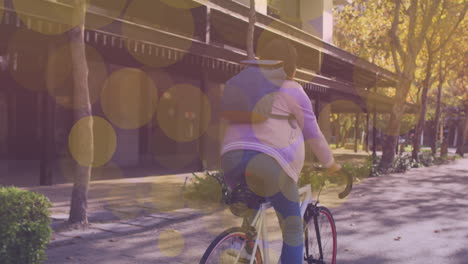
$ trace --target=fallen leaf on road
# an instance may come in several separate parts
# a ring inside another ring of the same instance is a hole
[[[401,239],[401,237],[399,236],[393,239],[396,241],[400,241]]]
[[[117,242],[119,240],[115,239],[110,239],[107,241],[112,242]]]
[[[434,230],[434,233],[440,233],[440,230]]]
[[[72,260],[75,258],[73,256],[69,256],[65,259]]]

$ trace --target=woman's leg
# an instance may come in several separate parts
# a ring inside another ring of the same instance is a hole
[[[303,245],[304,241],[303,234],[303,225],[300,213],[299,194],[297,184],[286,174],[278,163],[274,159],[267,155],[260,153],[251,158],[246,167],[246,181],[251,190],[258,195],[268,198],[277,213],[282,231],[283,243],[281,255],[281,263],[296,264],[303,263]]]
[[[297,184],[286,174],[278,163],[271,157],[260,152],[247,150],[230,151],[222,156],[222,167],[226,182],[232,189],[239,184],[246,184],[257,195],[268,198],[277,213],[281,228],[283,239],[283,243],[281,255],[281,263],[298,264],[303,263],[303,242],[304,244],[302,219],[300,213],[299,194]]]
[[[298,189],[296,184],[292,179],[287,176],[291,180],[289,184],[283,186],[282,190],[273,196],[269,198],[277,214],[282,231],[283,243],[281,257],[281,263],[303,263],[303,250],[304,246],[303,227],[303,222],[300,213],[300,209]],[[293,200],[290,198],[295,195],[298,197]]]
[[[237,185],[242,184],[246,184],[245,177],[245,170],[248,163],[250,159],[254,156],[259,153],[255,151],[241,150],[235,150],[224,154],[221,158],[221,168],[223,171],[225,183],[233,190]]]

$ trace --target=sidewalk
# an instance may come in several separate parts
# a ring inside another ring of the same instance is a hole
[[[175,175],[100,181],[92,182],[90,186],[89,199],[89,217],[90,225],[87,230],[68,230],[61,227],[68,217],[69,201],[72,185],[66,184],[53,186],[29,188],[28,189],[45,194],[52,202],[51,215],[54,232],[48,247],[48,259],[45,263],[153,263],[192,263],[187,261],[179,262],[173,257],[179,256],[183,249],[185,259],[199,258],[201,253],[197,247],[187,251],[189,245],[198,244],[203,247],[209,244],[214,235],[229,227],[239,225],[241,219],[233,217],[227,208],[212,207],[186,200],[182,196],[183,187],[187,178],[187,184],[193,176],[189,174]],[[209,228],[211,236],[206,237],[206,228]],[[189,234],[181,230],[191,230]]]
[[[93,182],[90,187],[89,200],[90,228],[86,230],[61,230],[60,225],[68,218],[69,198],[72,184],[31,188],[48,196],[55,205],[52,209],[53,227],[57,229],[49,246],[47,264],[52,263],[162,263],[196,263],[215,236],[225,229],[240,224],[240,219],[232,216],[228,210],[223,208],[207,208],[183,199],[181,195],[185,179],[192,175],[186,174]],[[468,216],[466,193],[468,185],[468,158],[448,165],[414,169],[404,174],[393,174],[366,180],[356,185],[349,199],[331,207],[336,221],[339,240],[338,263],[357,263],[361,264],[398,263],[402,258],[407,263],[461,263],[468,258],[468,251],[462,249],[468,235],[466,223]],[[281,237],[274,212],[270,212],[269,228],[273,259],[278,259],[281,242]],[[328,205],[323,197],[322,202]]]
[[[468,235],[468,202],[466,190],[468,189],[468,159],[465,158],[446,165],[415,169],[402,174],[392,174],[381,177],[368,179],[355,186],[351,195],[344,205],[333,210],[338,232],[338,264],[387,264],[400,263],[415,264],[438,263],[463,264],[467,263],[468,253],[466,246]]]
[[[79,239],[99,238],[117,234],[122,235],[135,232],[150,227],[156,228],[164,226],[169,222],[187,221],[200,215],[200,211],[191,207],[197,207],[183,199],[183,190],[185,182],[189,183],[193,176],[192,174],[181,174],[177,175],[158,176],[139,178],[129,178],[91,182],[89,192],[88,211],[90,226],[88,230],[67,230],[62,227],[68,217],[72,184],[64,184],[48,186],[25,188],[43,194],[50,199],[53,205],[51,210],[52,227],[54,231],[49,248],[68,244],[77,243]]]

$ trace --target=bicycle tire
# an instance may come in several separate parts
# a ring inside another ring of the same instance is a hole
[[[304,223],[305,227],[304,231],[305,239],[305,247],[304,254],[306,263],[321,263],[318,262],[320,254],[318,244],[318,239],[316,233],[314,219],[314,213],[309,210],[317,210],[317,217],[323,253],[323,264],[336,264],[337,246],[337,236],[335,223],[331,213],[326,207],[311,207],[312,205],[306,209],[310,211],[305,215]]]
[[[240,244],[235,244],[237,245],[226,243],[231,239],[238,239],[240,243],[246,242],[246,251],[251,253],[255,242],[250,240],[244,229],[240,227],[234,227],[226,230],[220,234],[214,239],[205,252],[200,261],[200,264],[233,264],[237,255],[237,253],[232,254],[228,249],[233,249],[239,252]],[[256,254],[256,260],[253,262],[257,264],[263,264],[262,260],[261,253],[259,249],[257,249]],[[227,248],[222,248],[223,243],[226,244]],[[250,263],[250,259],[248,259],[246,263]],[[240,264],[245,262],[237,262]]]

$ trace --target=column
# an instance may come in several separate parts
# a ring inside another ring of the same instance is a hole
[[[366,152],[369,152],[369,138],[370,126],[369,113],[367,109],[366,112],[366,124],[365,135],[364,144],[364,148]]]
[[[359,134],[358,136],[359,132],[359,115],[358,111],[355,115],[355,137],[354,148],[354,152],[357,153],[358,151],[358,142]]]
[[[42,134],[42,138],[40,163],[40,167],[39,184],[43,186],[44,185],[53,185],[53,170],[52,170],[54,161],[53,157],[55,137],[55,103],[52,99],[48,92],[42,92],[39,96],[41,97],[42,103],[42,113],[39,122],[41,122]],[[56,78],[56,73],[53,66],[47,70],[46,81],[47,85],[55,84],[54,78]],[[47,52],[51,55],[55,51],[56,45],[52,41],[48,43],[48,48]]]
[[[40,122],[42,123],[42,142],[41,147],[42,147],[40,163],[40,185],[53,185],[53,156],[55,128],[55,110],[54,105],[52,99],[46,91],[41,94],[42,100],[42,113]]]
[[[333,42],[333,0],[301,0],[300,5],[300,14],[302,22],[302,29],[307,32],[312,34],[320,38],[326,42],[331,43]]]
[[[330,120],[331,110],[331,104],[328,104],[324,105],[320,105],[319,110],[320,108],[320,111],[318,121],[319,126],[321,130],[327,141],[328,142],[330,143],[332,133],[332,129]]]
[[[377,155],[376,152],[376,139],[377,127],[376,129],[377,123],[377,115],[376,106],[374,103],[373,108],[373,121],[372,138],[372,154],[374,159],[375,159]]]

